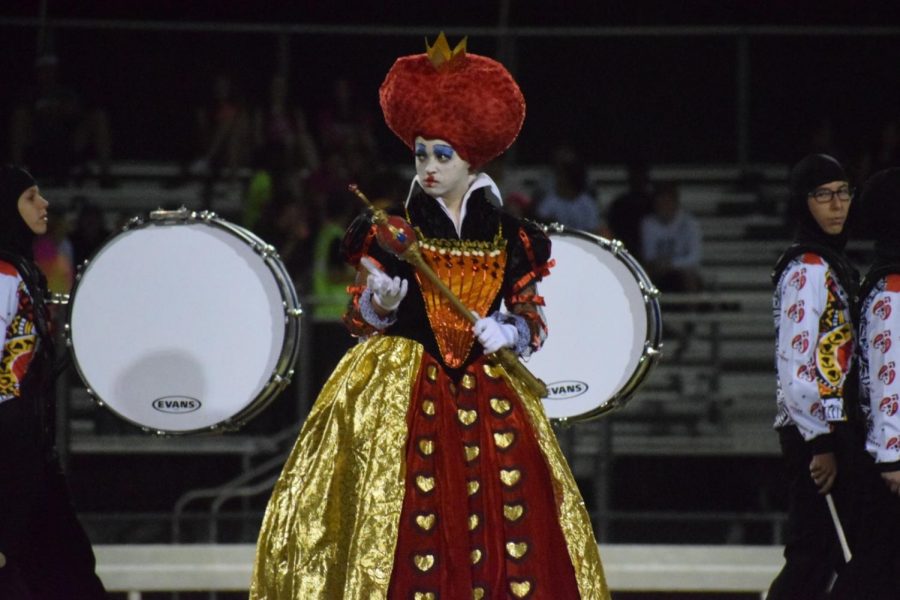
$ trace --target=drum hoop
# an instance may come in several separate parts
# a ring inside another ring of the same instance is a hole
[[[140,215],[131,218],[119,231],[112,234],[79,266],[67,304],[65,331],[66,345],[71,356],[73,366],[92,400],[99,406],[104,406],[119,418],[147,432],[160,436],[175,436],[236,430],[261,411],[290,384],[294,374],[294,367],[299,357],[302,308],[298,295],[286,268],[274,248],[249,230],[221,219],[213,212],[190,212],[183,208],[179,211],[165,211],[171,218],[155,218],[152,212],[149,220]],[[228,418],[209,426],[186,430],[165,430],[155,429],[122,415],[106,401],[95,393],[79,362],[72,338],[72,317],[81,282],[96,257],[119,237],[131,231],[156,226],[190,225],[199,223],[217,227],[233,235],[249,246],[261,259],[273,276],[280,293],[285,317],[285,330],[279,357],[266,383],[255,397],[240,411]]]
[[[300,349],[301,305],[290,276],[273,246],[267,244],[254,233],[238,225],[213,217],[205,220],[228,231],[243,240],[260,256],[273,275],[280,290],[285,317],[285,333],[280,355],[266,385],[260,391],[256,398],[237,414],[219,424],[226,429],[236,429],[267,407],[269,403],[289,385],[294,373],[293,366],[296,364]]]
[[[612,411],[624,407],[661,356],[662,338],[662,316],[658,298],[660,294],[641,265],[627,250],[621,241],[607,238],[581,230],[567,227],[556,222],[543,227],[549,235],[569,236],[583,239],[604,248],[624,264],[638,284],[643,300],[646,318],[647,330],[643,347],[638,363],[623,386],[618,390],[603,404],[587,412],[573,416],[551,419],[557,422],[564,423],[587,422],[598,418]]]

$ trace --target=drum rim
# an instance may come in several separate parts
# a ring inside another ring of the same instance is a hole
[[[562,423],[574,423],[594,420],[626,405],[640,385],[660,358],[662,345],[662,314],[658,298],[660,293],[638,261],[629,253],[622,242],[558,223],[552,223],[544,226],[545,233],[551,236],[569,236],[584,239],[605,249],[622,262],[637,282],[641,291],[646,316],[647,330],[641,355],[636,366],[624,384],[602,404],[591,410],[580,414],[563,417],[550,417],[552,421]]]
[[[73,366],[92,400],[99,406],[104,407],[117,417],[139,428],[143,431],[161,436],[176,436],[237,430],[269,405],[290,383],[294,375],[294,370],[300,351],[300,337],[302,306],[291,278],[275,249],[249,230],[220,218],[214,213],[205,211],[200,213],[189,212],[183,209],[177,218],[163,219],[145,218],[141,215],[133,217],[118,231],[112,234],[79,267],[68,299],[65,323],[65,334],[66,344]],[[285,322],[284,336],[278,358],[267,380],[254,398],[235,414],[214,424],[192,429],[172,430],[151,427],[123,415],[94,391],[79,362],[72,336],[72,318],[81,282],[98,255],[117,239],[129,232],[155,226],[191,225],[202,224],[221,229],[231,234],[249,246],[262,260],[275,280],[281,296]]]

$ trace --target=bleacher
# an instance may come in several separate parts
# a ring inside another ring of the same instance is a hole
[[[769,427],[774,380],[771,371],[771,266],[787,242],[780,217],[772,211],[783,191],[784,169],[772,167],[760,168],[765,183],[752,193],[740,188],[741,171],[730,166],[698,168],[672,167],[654,169],[652,179],[680,181],[682,205],[700,219],[704,235],[703,266],[706,291],[698,295],[662,294],[661,301],[664,313],[662,359],[623,412],[613,415],[615,454],[658,450],[671,443],[669,450],[681,452],[728,452],[770,454],[777,450],[771,437],[757,435]],[[234,181],[217,183],[210,206],[204,206],[200,182],[172,184],[180,174],[175,165],[134,162],[117,163],[112,174],[120,184],[116,189],[86,188],[49,189],[47,193],[53,202],[68,206],[80,195],[103,207],[112,223],[161,207],[211,208],[226,218],[236,218],[240,211],[242,186],[249,174],[243,170]],[[594,168],[589,175],[602,206],[624,188],[624,170],[612,168]],[[545,168],[523,168],[507,174],[504,188],[534,191],[548,177]],[[77,410],[86,411],[91,404],[76,388],[73,397]],[[91,431],[89,423],[76,423],[76,429]]]

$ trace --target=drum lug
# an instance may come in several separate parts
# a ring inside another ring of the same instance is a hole
[[[560,429],[565,430],[569,429],[574,423],[569,421],[571,420],[567,417],[559,417],[552,420],[554,424],[558,426]]]
[[[643,282],[639,282],[640,287],[642,291],[645,295],[651,299],[657,299],[660,295],[659,289],[654,286],[646,286]]]
[[[268,257],[273,255],[277,257],[277,254],[274,246],[267,244],[263,244],[254,243],[252,246],[253,250],[259,254],[264,258],[268,258]]]
[[[615,255],[617,255],[624,250],[624,244],[620,240],[614,239],[609,241],[609,248],[611,252]]]
[[[99,407],[104,407],[105,403],[97,396],[91,388],[87,387],[85,391],[88,395],[95,403]]]
[[[151,221],[161,221],[184,220],[192,219],[197,217],[197,213],[191,211],[183,205],[181,207],[175,210],[165,210],[161,208],[150,212],[149,217]]]
[[[545,225],[545,230],[550,233],[563,233],[566,229],[564,225],[557,222],[553,222]]]
[[[49,304],[58,305],[67,305],[70,299],[70,295],[68,294],[53,292],[47,301]]]
[[[121,229],[123,231],[127,231],[132,228],[141,226],[144,222],[143,216],[135,216],[125,222]]]
[[[303,311],[301,307],[289,308],[286,303],[282,303],[285,309],[285,313],[288,317],[297,318],[301,317],[303,315]]]
[[[236,432],[240,430],[241,424],[230,420],[224,422],[210,426],[209,428],[210,432]]]
[[[282,389],[286,387],[290,384],[293,371],[290,371],[283,376],[276,373],[270,379],[268,385],[277,387]]]

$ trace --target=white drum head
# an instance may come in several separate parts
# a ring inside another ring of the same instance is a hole
[[[551,234],[553,258],[557,261],[549,276],[539,284],[538,293],[546,299],[545,313],[549,334],[543,348],[532,356],[527,363],[528,368],[546,383],[549,393],[543,402],[547,416],[555,419],[594,415],[609,408],[607,404],[619,398],[623,389],[627,388],[639,369],[650,334],[648,319],[647,296],[629,266],[596,237],[576,232]]]
[[[285,338],[285,305],[277,280],[260,256],[247,243],[224,228],[201,222],[185,224],[157,224],[124,232],[111,240],[88,264],[72,295],[69,332],[78,370],[95,397],[125,419],[149,429],[177,433],[211,428],[242,412],[260,394],[275,372]]]

